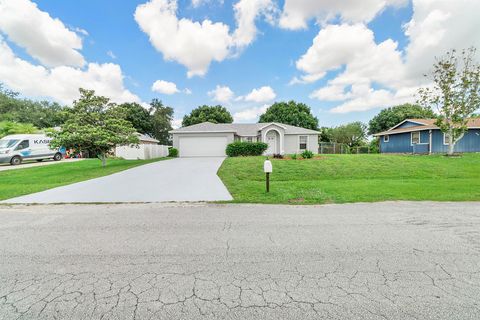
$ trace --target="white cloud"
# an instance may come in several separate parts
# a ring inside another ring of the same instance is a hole
[[[230,47],[232,43],[232,39],[229,33],[229,27],[222,23],[215,23],[209,20],[205,20],[200,23],[184,18],[180,19],[176,17],[177,3],[175,0],[152,0],[137,7],[134,16],[142,31],[149,35],[150,41],[155,48],[162,53],[165,59],[175,61],[187,67],[188,71],[188,77],[205,75],[212,61],[222,61],[228,56]]]
[[[122,72],[120,66],[110,63],[103,64],[89,63],[85,70],[68,66],[59,66],[50,69],[39,65],[35,65],[16,56],[6,42],[0,36],[0,79],[10,88],[28,96],[43,97],[50,97],[57,101],[64,103],[70,103],[79,96],[78,88],[82,87],[88,89],[93,89],[100,95],[106,96],[117,102],[131,101],[140,102],[139,98],[124,87]]]
[[[320,100],[327,101],[342,101],[347,99],[351,96],[351,92],[345,92],[345,87],[342,85],[329,85],[324,87],[323,87],[313,92],[310,96],[310,98],[316,98]]]
[[[66,66],[80,67],[84,65],[85,61],[81,53],[78,51],[82,49],[82,40],[75,32],[70,30],[58,19],[52,18],[49,14],[38,9],[37,5],[29,0],[0,0],[0,30],[7,35],[9,40],[26,49],[29,55],[36,59],[44,65],[49,67]],[[81,33],[85,34],[83,29],[78,29]]]
[[[480,38],[478,32],[480,21],[477,14],[480,10],[480,2],[467,0],[447,1],[413,0],[413,17],[404,27],[405,33],[409,40],[407,47],[403,50],[398,49],[396,42],[389,39],[377,44],[374,40],[374,33],[363,24],[355,24],[327,25],[321,30],[308,50],[297,62],[297,68],[305,74],[300,78],[294,78],[291,83],[303,83],[323,77],[330,72],[339,72],[326,85],[314,91],[310,97],[326,101],[344,101],[330,111],[337,113],[360,111],[414,101],[418,87],[429,85],[428,79],[423,78],[423,74],[428,73],[431,69],[436,57],[443,55],[446,51],[453,48],[460,50],[471,46],[480,47]]]
[[[228,25],[220,22],[213,22],[208,19],[199,22],[177,17],[177,0],[150,0],[136,8],[134,16],[142,31],[148,35],[151,43],[158,51],[162,53],[165,60],[178,62],[188,68],[187,77],[206,75],[212,61],[220,62],[237,54],[239,50],[250,44],[255,38],[257,32],[255,24],[256,18],[262,15],[269,21],[273,21],[274,6],[270,0],[241,0],[234,6],[237,28],[232,34]],[[200,4],[204,1],[193,1],[193,5]]]
[[[106,52],[108,53],[107,54],[110,58],[115,59],[117,58],[115,54],[110,50]]]
[[[309,97],[325,101],[341,101],[348,100],[331,111],[336,112],[362,111],[386,105],[391,105],[392,101],[401,101],[395,97],[395,91],[405,85],[405,70],[401,52],[398,50],[397,43],[389,39],[377,44],[374,39],[374,33],[363,24],[342,24],[340,25],[328,25],[321,30],[314,40],[312,45],[302,57],[296,63],[297,68],[305,73],[299,81],[308,82],[313,82],[325,76],[328,72],[337,71],[338,73],[334,78],[328,81],[327,85],[314,91]],[[376,90],[372,89],[373,84],[385,87],[385,89]]]
[[[219,86],[218,84],[214,90],[208,92],[208,96],[212,97],[212,100],[222,103],[228,103],[233,99],[235,95],[233,91],[227,86]]]
[[[76,33],[79,33],[83,35],[83,36],[87,36],[90,34],[84,29],[76,27],[75,29],[74,29]]]
[[[185,94],[190,95],[192,94],[192,92],[189,88],[185,88],[183,91]]]
[[[307,82],[312,82],[325,76],[328,71],[338,70],[345,66],[345,70],[335,81],[335,83],[346,85],[361,81],[362,82],[376,81],[381,83],[385,82],[389,82],[402,77],[402,63],[401,54],[397,49],[397,43],[389,39],[377,45],[374,40],[374,33],[363,24],[348,25],[350,24],[343,24],[341,25],[328,25],[320,31],[314,40],[312,45],[308,50],[296,63],[297,68],[306,74],[301,78]]]
[[[285,0],[283,11],[280,20],[280,26],[287,29],[299,29],[306,28],[309,20],[315,17],[319,23],[324,23],[338,17],[344,22],[349,22],[353,23],[362,22],[369,22],[383,10],[389,6],[400,6],[409,2],[406,0],[341,0]]]
[[[194,8],[197,8],[203,5],[208,4],[212,2],[212,0],[191,0],[191,3]],[[222,5],[223,5],[224,1],[225,0],[213,0],[215,1]]]
[[[480,30],[480,21],[478,13],[480,12],[480,1],[465,0],[449,1],[437,1],[413,0],[413,15],[411,19],[405,26],[405,33],[409,38],[410,42],[406,49],[406,71],[410,79],[418,78],[431,69],[431,67],[437,57],[454,48],[459,50],[474,46],[480,49],[480,38],[478,30]],[[480,51],[477,51],[477,58],[480,59]]]
[[[151,88],[152,91],[164,94],[171,95],[179,92],[179,91],[175,83],[162,80],[158,80],[153,83],[153,84]]]
[[[368,85],[354,85],[348,95],[349,100],[330,110],[333,113],[344,113],[362,111],[388,106],[401,104],[412,101],[413,94],[416,92],[417,88],[404,88],[394,92],[384,89],[374,90]]]
[[[80,51],[82,47],[82,41],[77,33],[87,36],[88,32],[80,28],[75,28],[73,32],[67,28],[62,21],[51,17],[48,13],[42,11],[32,2],[28,0],[0,0],[0,31],[8,36],[9,40],[19,46],[25,48],[29,55],[39,61],[42,65],[32,63],[17,56],[0,33],[0,80],[10,88],[27,96],[43,98],[50,98],[59,102],[68,104],[79,97],[78,88],[94,89],[97,94],[109,97],[115,102],[123,102],[128,101],[141,102],[138,96],[126,89],[123,82],[124,76],[119,65],[108,63],[103,64],[93,63],[86,63]]]
[[[264,105],[264,106],[245,109],[237,112],[233,114],[234,122],[250,122],[257,121],[260,115],[261,115],[266,112],[267,108],[268,109],[269,105]]]
[[[244,99],[245,101],[258,102],[267,102],[275,99],[276,98],[276,94],[273,89],[269,86],[264,86],[262,87],[257,89],[253,89],[250,93],[245,96]]]
[[[193,7],[198,7],[209,1],[210,0],[192,0],[191,2]]]
[[[235,16],[237,24],[237,28],[233,35],[233,40],[236,46],[241,47],[239,48],[249,45],[255,38],[257,33],[257,29],[254,21],[261,15],[265,16],[267,20],[272,23],[274,22],[276,11],[276,7],[272,0],[239,0],[234,6]]]

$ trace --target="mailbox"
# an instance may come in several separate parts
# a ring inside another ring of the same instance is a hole
[[[271,161],[267,159],[266,161],[265,159],[264,166],[264,172],[267,173],[272,173],[272,165]]]
[[[271,161],[267,158],[264,163],[264,171],[266,175],[266,192],[268,193],[270,190],[270,173],[272,173],[272,165]]]

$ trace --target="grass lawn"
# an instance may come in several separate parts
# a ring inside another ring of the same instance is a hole
[[[265,191],[265,175],[262,170],[265,157],[249,157],[227,158],[219,171],[219,175],[234,198],[234,202],[311,204],[357,202],[366,202],[392,200],[476,201],[480,201],[480,154],[465,154],[460,158],[448,158],[441,155],[422,156],[404,155],[324,155],[308,160],[282,160],[272,159],[273,169],[271,176],[271,190],[268,195]]]
[[[97,159],[88,159],[76,162],[69,163],[66,161],[63,163],[45,166],[3,171],[0,172],[0,200],[3,200],[49,189],[107,175],[148,163],[166,159],[168,158],[161,158],[150,160],[129,160],[113,159],[107,160],[106,168],[101,166],[101,161]]]

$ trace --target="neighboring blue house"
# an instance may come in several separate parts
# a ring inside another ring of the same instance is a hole
[[[446,153],[448,148],[448,139],[435,124],[435,119],[407,119],[388,130],[375,134],[380,140],[380,153],[418,153],[422,154],[441,153]],[[480,119],[470,119],[468,122],[468,130],[462,138],[456,143],[454,151],[462,153],[465,152],[480,152]]]

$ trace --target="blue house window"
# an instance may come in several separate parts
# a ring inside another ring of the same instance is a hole
[[[389,135],[384,135],[383,138],[383,142],[388,143],[389,141]]]
[[[411,145],[418,144],[420,144],[420,132],[416,131],[418,132],[411,132]]]
[[[450,135],[449,137],[448,133],[443,133],[443,144],[445,145],[449,145],[450,139]]]

